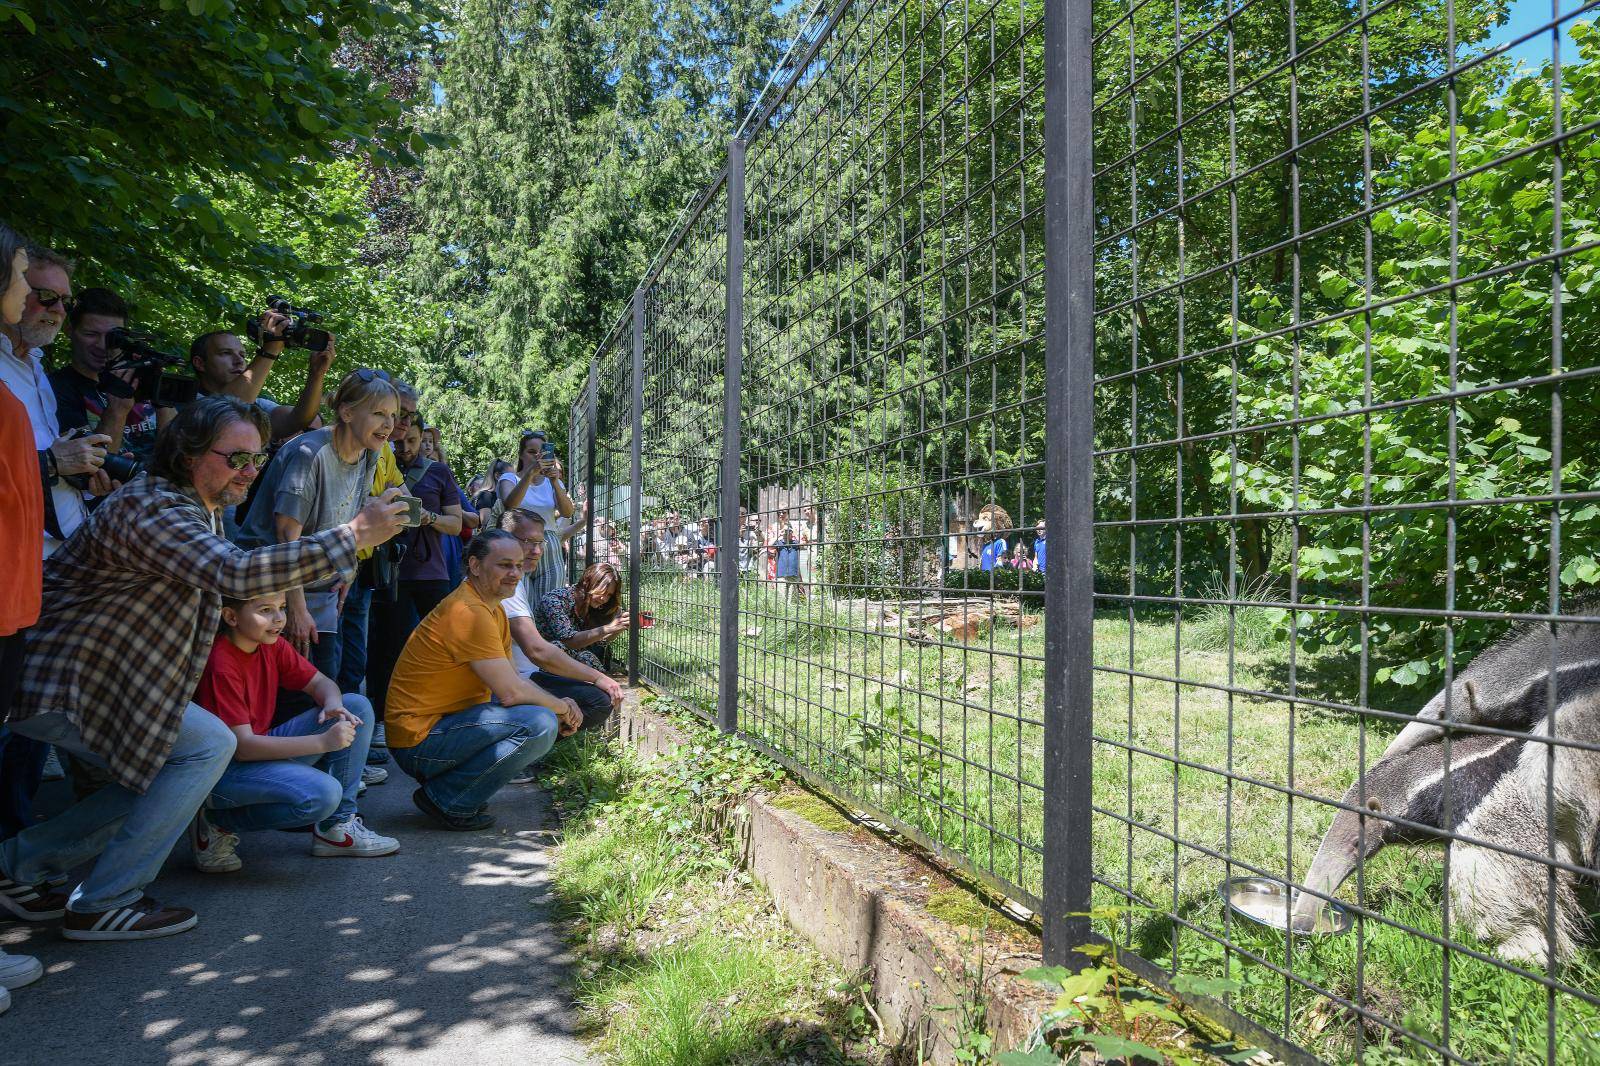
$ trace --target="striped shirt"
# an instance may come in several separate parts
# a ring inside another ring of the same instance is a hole
[[[162,768],[203,671],[220,617],[222,596],[245,599],[332,578],[355,565],[355,539],[345,525],[285,544],[245,551],[222,537],[219,516],[171,481],[145,473],[109,496],[44,565],[42,613],[30,634],[20,687],[11,714],[18,721],[45,712],[64,712],[93,752],[105,759],[118,782],[142,795]]]

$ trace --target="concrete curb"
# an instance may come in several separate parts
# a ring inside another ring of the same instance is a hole
[[[995,1052],[1019,1047],[1054,1000],[1042,988],[1015,975],[1040,962],[1038,938],[995,910],[986,929],[953,924],[927,910],[928,898],[964,891],[942,871],[859,824],[827,829],[784,804],[803,797],[802,806],[819,802],[792,787],[779,794],[747,799],[742,852],[746,868],[771,894],[782,917],[825,956],[872,981],[885,1038],[921,1050],[924,1060],[944,1066],[956,1063],[955,1053],[980,1006]],[[638,691],[631,691],[617,720],[621,739],[646,758],[669,752],[690,740],[687,730],[650,709]],[[966,910],[982,906],[973,896]]]

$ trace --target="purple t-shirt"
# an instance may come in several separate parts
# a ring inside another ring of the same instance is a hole
[[[449,575],[447,556],[441,543],[442,535],[432,526],[410,530],[405,534],[407,550],[401,564],[400,574],[401,580],[447,580]],[[447,464],[435,461],[407,492],[421,499],[423,510],[441,514],[445,507],[459,505],[460,491]],[[406,471],[409,478],[412,467]]]

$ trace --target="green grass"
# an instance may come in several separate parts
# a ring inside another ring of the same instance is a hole
[[[1354,703],[1360,694],[1356,664],[1303,645],[1291,649],[1283,620],[1248,605],[1228,613],[1202,609],[1182,618],[1181,655],[1171,616],[1102,615],[1095,625],[1094,856],[1098,905],[1125,904],[1124,891],[1152,905],[1155,913],[1127,919],[1111,932],[1148,959],[1202,976],[1228,976],[1244,983],[1234,1008],[1335,1062],[1352,1058],[1360,1039],[1425,1062],[1438,1060],[1421,1045],[1370,1023],[1359,1036],[1355,1019],[1326,998],[1217,946],[1224,936],[1318,987],[1353,1000],[1403,1031],[1439,1041],[1446,1007],[1443,951],[1425,940],[1370,919],[1348,936],[1296,942],[1225,918],[1216,893],[1220,881],[1243,872],[1202,849],[1272,872],[1302,877],[1335,811],[1323,802],[1285,797],[1279,787],[1337,800],[1354,780],[1363,747],[1370,767],[1394,732],[1383,722],[1206,686],[1252,689]],[[913,640],[899,623],[877,631],[874,613],[860,603],[788,599],[762,583],[742,592],[740,725],[857,800],[878,807],[965,856],[979,868],[1037,895],[1041,892],[1043,624],[987,626],[966,642]],[[1451,1051],[1481,1061],[1545,1061],[1545,996],[1539,984],[1451,952],[1448,1008]],[[661,620],[645,648],[674,693],[715,692],[715,586],[680,582],[645,596]],[[1425,846],[1382,851],[1365,868],[1366,906],[1385,918],[1442,937],[1443,849]],[[1557,1062],[1599,1061],[1600,1012],[1566,998],[1557,1006]],[[1600,955],[1590,949],[1562,977],[1577,987],[1600,988]],[[1386,709],[1409,712],[1427,692]],[[1471,944],[1457,926],[1448,938]],[[1202,931],[1181,930],[1174,915]],[[1342,895],[1354,900],[1354,877]]]
[[[861,1034],[861,1021],[848,1000],[861,991],[782,923],[768,899],[734,864],[725,828],[707,827],[694,792],[671,760],[646,767],[628,753],[586,739],[560,746],[548,766],[549,785],[567,815],[552,871],[556,893],[576,919],[586,950],[578,996],[607,1060],[625,1066],[738,1066],[797,1061],[849,1063],[846,1050]]]

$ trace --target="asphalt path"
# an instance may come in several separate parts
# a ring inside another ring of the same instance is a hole
[[[536,786],[509,786],[490,804],[498,824],[484,832],[456,833],[432,829],[409,801],[413,784],[390,763],[390,782],[370,788],[362,800],[363,817],[377,830],[403,841],[399,855],[375,859],[311,858],[308,835],[268,832],[245,835],[239,850],[245,868],[231,875],[205,875],[194,870],[186,843],[180,842],[151,891],[158,899],[195,908],[201,919],[196,930],[159,940],[121,944],[68,942],[54,924],[0,923],[0,947],[40,957],[47,969],[42,980],[13,992],[13,1007],[0,1018],[0,1062],[20,1064],[223,1066],[414,1064],[553,1066],[596,1063],[577,1037],[567,950],[552,911],[546,867],[551,836],[545,795]],[[42,808],[60,807],[65,786],[54,782],[41,797]]]

